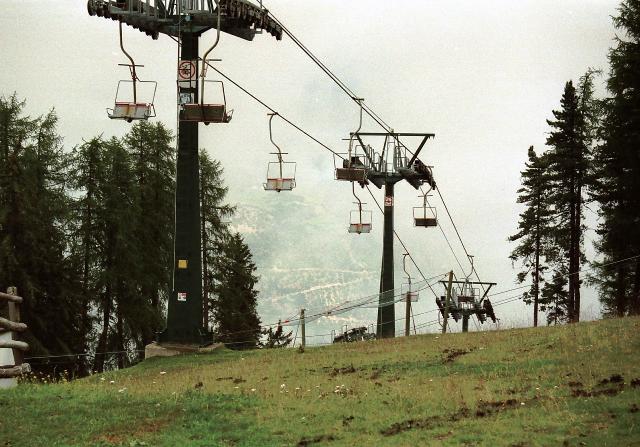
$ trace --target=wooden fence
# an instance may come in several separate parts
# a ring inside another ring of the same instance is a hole
[[[0,292],[0,304],[8,303],[8,319],[0,317],[0,349],[12,349],[12,354],[10,364],[4,365],[0,355],[0,379],[14,378],[31,371],[29,363],[23,363],[23,353],[29,349],[29,345],[22,341],[18,340],[18,334],[25,331],[27,328],[26,324],[20,322],[20,306],[24,298],[17,295],[17,290],[13,287],[9,287],[5,293]]]

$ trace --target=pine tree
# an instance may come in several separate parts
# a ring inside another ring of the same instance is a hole
[[[69,185],[75,198],[72,208],[72,217],[73,227],[69,234],[70,252],[79,268],[81,280],[80,304],[82,315],[82,324],[80,332],[85,340],[85,346],[83,352],[89,351],[95,322],[92,310],[97,303],[96,298],[100,292],[97,286],[97,278],[99,274],[99,264],[101,249],[104,245],[104,241],[99,230],[98,221],[98,216],[105,213],[101,208],[103,204],[100,185],[104,183],[105,168],[104,164],[103,149],[105,143],[102,137],[97,137],[74,148],[71,157],[71,166],[69,172]]]
[[[279,320],[274,332],[273,326],[263,330],[262,334],[266,336],[266,340],[260,344],[261,347],[269,349],[272,348],[282,348],[288,346],[292,341],[292,331],[284,332],[281,322]]]
[[[236,208],[224,203],[228,189],[224,184],[222,176],[223,170],[219,161],[211,159],[203,149],[200,153],[200,193],[202,248],[203,278],[203,326],[207,331],[212,316],[211,307],[217,285],[216,280],[216,267],[220,262],[223,252],[224,244],[227,243],[230,235],[228,223],[224,219],[231,217]]]
[[[105,169],[104,182],[99,185],[103,203],[98,216],[99,232],[104,243],[100,258],[100,275],[98,282],[101,298],[98,306],[101,313],[102,325],[97,343],[94,370],[99,372],[105,369],[105,351],[125,351],[129,337],[140,336],[140,318],[153,311],[137,290],[135,279],[139,278],[139,266],[140,253],[134,230],[135,217],[138,213],[134,199],[133,171],[130,157],[119,140],[113,138],[104,144]],[[126,360],[125,355],[118,355],[117,367],[124,367]]]
[[[149,303],[150,312],[139,316],[138,324],[140,335],[135,341],[138,349],[143,349],[145,345],[153,340],[155,334],[161,327],[162,304],[166,299],[171,284],[173,248],[175,172],[175,153],[172,143],[173,137],[170,131],[161,123],[152,124],[145,122],[139,122],[134,125],[123,140],[131,160],[134,179],[132,187],[135,191],[132,198],[137,214],[134,218],[134,234],[139,252],[139,277],[135,279],[141,298]]]
[[[69,200],[66,189],[67,154],[63,150],[61,137],[57,133],[57,116],[53,110],[39,118],[31,119],[23,115],[24,102],[18,101],[15,94],[9,98],[0,97],[0,286],[15,285],[25,300],[21,307],[22,318],[30,328],[27,336],[35,354],[61,354],[81,351],[85,344],[82,334],[78,334],[82,320],[75,275],[75,267],[67,255],[68,249],[66,238],[70,216]]]
[[[523,293],[523,301],[528,304],[533,303],[533,314],[534,326],[538,326],[538,310],[545,311],[547,301],[540,298],[540,287],[543,280],[543,274],[547,267],[544,265],[545,246],[549,233],[551,215],[546,198],[546,181],[547,161],[546,157],[537,155],[532,145],[528,151],[528,161],[525,165],[526,169],[521,173],[522,187],[518,191],[518,197],[517,202],[524,204],[526,208],[520,215],[517,234],[509,237],[510,242],[519,242],[509,258],[514,262],[521,261],[523,269],[517,276],[518,283],[523,283],[531,275],[531,287]]]
[[[568,293],[566,289],[568,282],[567,270],[557,266],[553,274],[551,281],[547,281],[541,291],[542,298],[545,302],[547,307],[547,324],[557,324],[568,320],[567,312],[569,308],[568,303]]]
[[[548,153],[548,190],[547,199],[554,212],[554,222],[550,233],[553,249],[548,251],[548,260],[564,266],[566,260],[568,279],[568,293],[566,315],[567,321],[578,322],[580,317],[580,269],[584,260],[583,239],[584,226],[583,221],[584,191],[588,178],[588,171],[591,161],[591,148],[593,136],[587,117],[591,115],[592,93],[591,85],[593,73],[589,72],[581,80],[579,93],[571,81],[567,82],[561,101],[561,109],[553,112],[555,120],[547,120],[548,125],[552,128],[546,144],[551,147]]]
[[[230,236],[224,247],[224,257],[217,262],[217,269],[215,295],[212,305],[212,311],[215,323],[214,332],[217,340],[234,349],[247,349],[257,347],[261,333],[260,320],[257,314],[257,300],[258,292],[254,289],[258,279],[255,275],[256,267],[252,260],[251,252],[240,235],[236,233]]]
[[[600,138],[604,142],[596,148],[593,190],[593,197],[599,204],[600,223],[597,230],[599,237],[596,247],[602,259],[594,264],[598,270],[593,279],[600,289],[600,298],[606,313],[621,316],[628,314],[640,314],[640,257],[632,258],[640,254],[640,131],[640,54],[640,2],[636,0],[624,0],[613,23],[622,35],[616,36],[616,46],[610,50],[609,57],[610,68],[607,88],[611,96],[603,101],[604,116]]]

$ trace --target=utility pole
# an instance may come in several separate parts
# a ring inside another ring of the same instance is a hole
[[[302,349],[304,349],[306,345],[305,324],[305,309],[303,308],[300,313],[301,334],[301,345]]]
[[[449,313],[449,308],[451,299],[451,295],[453,279],[453,271],[450,271],[446,293],[446,297],[445,304],[443,320],[442,333],[446,333],[447,329],[447,321]]]
[[[410,333],[411,304],[412,296],[413,298],[411,283],[411,277],[406,269],[406,257],[408,256],[408,252],[403,255],[403,268],[407,276],[407,281],[408,285],[405,298],[405,336],[409,337]],[[415,326],[414,329],[415,332]]]

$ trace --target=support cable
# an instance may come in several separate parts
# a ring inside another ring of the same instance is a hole
[[[302,128],[268,105],[263,101],[236,82],[218,69],[206,61],[207,65],[235,86],[253,99],[271,112],[276,114],[294,128],[339,158],[345,160],[342,156],[328,146],[317,139],[303,129]]]

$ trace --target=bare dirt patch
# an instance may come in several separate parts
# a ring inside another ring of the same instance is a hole
[[[352,365],[350,365],[345,367],[339,368],[333,368],[329,373],[330,377],[334,377],[340,374],[349,374],[354,373],[358,370]]]
[[[442,351],[443,357],[441,362],[445,364],[454,362],[458,357],[473,352],[475,348],[467,349],[449,349],[447,348]]]
[[[486,417],[506,410],[513,409],[519,406],[517,399],[508,399],[503,401],[487,401],[479,400],[477,408],[475,415],[477,417]]]
[[[333,435],[329,435],[323,434],[325,435],[320,435],[313,437],[310,438],[304,437],[296,444],[298,447],[304,447],[313,444],[315,444],[323,442],[333,441],[336,439]]]

